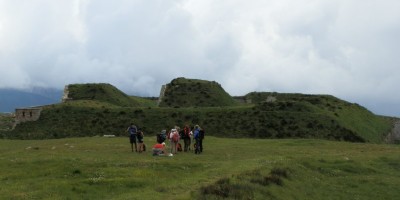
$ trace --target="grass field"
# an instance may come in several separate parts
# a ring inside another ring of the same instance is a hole
[[[126,137],[107,138],[99,137],[86,137],[49,140],[0,140],[0,199],[218,199],[222,198],[235,199],[397,199],[400,195],[399,187],[400,183],[400,146],[396,145],[350,143],[321,140],[286,139],[278,140],[254,139],[232,139],[209,137],[204,141],[204,152],[200,156],[193,153],[179,153],[172,157],[153,157],[149,151],[156,138],[145,138],[145,142],[148,146],[148,151],[141,154],[130,152],[130,146]]]

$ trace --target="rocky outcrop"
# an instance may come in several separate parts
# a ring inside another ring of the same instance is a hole
[[[167,86],[168,85],[162,85],[159,98],[157,104],[157,105],[161,105],[160,104],[162,101],[163,96],[164,97]]]
[[[64,103],[73,99],[69,97],[69,85],[66,85],[64,89],[64,92],[62,98],[62,102]]]
[[[400,120],[398,120],[394,122],[393,125],[392,131],[390,132],[386,138],[386,143],[392,144],[397,143],[395,144],[400,143]]]

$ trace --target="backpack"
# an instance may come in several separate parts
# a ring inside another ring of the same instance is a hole
[[[177,132],[173,132],[170,134],[172,134],[171,138],[173,142],[178,142],[179,138],[179,134]]]
[[[146,146],[143,142],[142,150],[145,151],[146,151]]]
[[[199,137],[201,140],[204,139],[205,135],[205,133],[203,129],[202,128],[199,132]]]
[[[156,139],[157,143],[161,144],[161,143],[165,141],[162,141],[162,137],[160,133],[159,132],[156,136]]]
[[[167,135],[163,133],[159,133],[156,135],[157,143],[159,143],[160,144],[164,142],[165,141],[167,136],[165,136]]]
[[[177,151],[181,152],[182,151],[182,147],[180,143],[178,143],[177,146]]]
[[[186,126],[185,128],[184,126],[183,134],[183,138],[188,138],[186,139],[190,138],[190,129]]]
[[[142,139],[144,135],[142,131],[138,131],[137,133],[137,137]]]

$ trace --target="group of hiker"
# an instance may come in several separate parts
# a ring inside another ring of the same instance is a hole
[[[171,156],[176,153],[180,151],[188,152],[189,151],[194,151],[195,154],[200,154],[203,150],[203,143],[205,132],[198,124],[193,127],[188,126],[190,125],[185,125],[183,129],[177,126],[176,126],[169,131],[163,130],[156,135],[156,144],[152,147],[152,152],[154,156],[160,156],[167,155]],[[127,131],[129,135],[132,151],[133,152],[135,146],[135,151],[140,153],[145,151],[145,144],[143,143],[143,139],[144,135],[143,131],[132,123],[128,128]],[[182,139],[184,145],[183,150],[181,143]],[[166,141],[168,141],[169,145],[167,149]]]

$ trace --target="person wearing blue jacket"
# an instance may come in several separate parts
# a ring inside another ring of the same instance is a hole
[[[200,148],[200,129],[199,125],[196,125],[193,133],[194,134],[195,144],[195,154],[199,154],[201,153]]]

